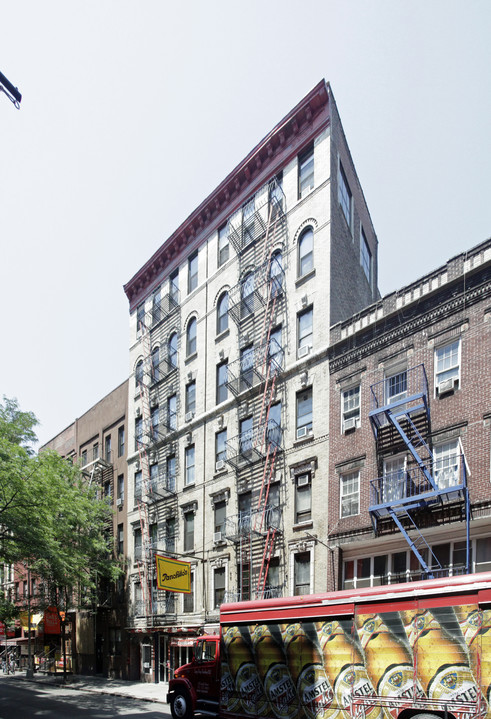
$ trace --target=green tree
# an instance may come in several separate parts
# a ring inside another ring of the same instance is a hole
[[[4,398],[4,403],[0,405],[0,560],[9,563],[20,561],[27,562],[37,577],[43,580],[50,593],[50,601],[59,606],[73,604],[76,598],[92,595],[100,578],[115,579],[121,572],[120,566],[112,557],[112,538],[109,529],[112,525],[112,508],[107,500],[100,498],[96,486],[89,483],[78,468],[51,450],[36,455],[31,448],[37,437],[34,431],[37,421],[32,413],[20,411],[16,401]]]

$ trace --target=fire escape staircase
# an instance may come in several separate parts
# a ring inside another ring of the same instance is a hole
[[[439,481],[439,472],[433,459],[433,454],[425,438],[429,434],[430,420],[427,377],[423,364],[401,373],[405,390],[391,398],[388,389],[388,379],[371,386],[372,406],[369,416],[378,449],[388,450],[391,444],[400,446],[401,450],[408,451],[415,463],[411,468],[388,473],[383,477],[371,481],[371,493],[369,510],[374,531],[378,533],[379,519],[389,517],[401,532],[420,565],[424,576],[430,578],[440,575],[444,570],[428,543],[418,522],[422,512],[438,503],[443,508],[445,503],[457,501],[460,505],[461,517],[466,523],[467,550],[466,555],[466,568],[469,572],[470,554],[469,526],[470,510],[467,486],[467,467],[463,451],[459,458],[458,477],[454,473],[449,483]]]

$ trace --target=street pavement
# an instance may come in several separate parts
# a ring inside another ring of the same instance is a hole
[[[66,676],[65,686],[71,689],[80,690],[97,694],[104,694],[160,703],[166,705],[166,696],[168,687],[168,683],[141,682],[112,679],[97,676],[71,675]],[[25,682],[31,682],[41,685],[63,685],[63,675],[48,675],[36,672],[31,680],[26,677],[26,672],[19,671],[14,674],[0,674],[0,678],[5,677]]]

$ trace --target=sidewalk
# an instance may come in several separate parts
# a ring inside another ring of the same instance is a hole
[[[156,702],[166,705],[166,697],[168,686],[167,682],[154,683],[113,679],[96,676],[74,675],[68,674],[65,686],[71,689],[118,696],[129,697],[140,700]],[[49,685],[63,685],[63,674],[52,675],[35,673],[32,679],[26,679],[26,671],[19,671],[14,674],[0,674],[1,677]]]

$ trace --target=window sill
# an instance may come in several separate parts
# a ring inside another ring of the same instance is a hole
[[[219,334],[216,335],[215,342],[217,343],[221,341],[227,337],[230,333],[230,329],[228,327],[227,329],[223,331]]]
[[[196,352],[190,355],[185,358],[185,364],[188,364],[198,357],[198,353]]]
[[[295,439],[293,443],[294,447],[298,446],[302,446],[312,442],[314,441],[314,436],[315,435],[311,434],[307,436],[299,439]]]
[[[313,528],[313,520],[307,520],[302,522],[296,523],[292,526],[293,531],[299,531],[311,528]]]
[[[316,273],[315,267],[307,273],[296,279],[295,286],[297,287],[301,286],[308,281],[317,274]]]
[[[183,491],[190,490],[190,489],[194,489],[196,485],[195,485],[194,481],[193,483],[188,484],[183,487]]]

